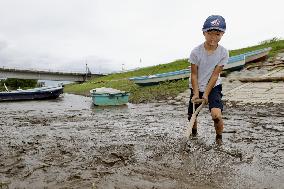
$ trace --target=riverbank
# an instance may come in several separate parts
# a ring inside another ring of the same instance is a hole
[[[89,96],[89,91],[94,88],[105,87],[118,89],[123,91],[127,91],[131,93],[129,101],[132,103],[137,103],[156,102],[162,100],[172,99],[176,97],[188,89],[188,79],[180,80],[176,82],[166,82],[155,86],[141,87],[135,84],[127,78],[138,76],[149,75],[179,70],[183,69],[188,68],[189,64],[186,59],[182,59],[167,64],[163,64],[155,66],[140,69],[133,71],[108,75],[103,77],[97,78],[81,84],[76,84],[66,85],[64,91],[67,93]],[[280,52],[282,52],[284,48],[284,40],[268,40],[259,45],[254,46],[230,51],[230,56],[235,55],[246,52],[268,47],[272,47],[272,49],[269,53],[269,57],[272,59]]]
[[[262,105],[264,106],[275,103],[276,104],[284,104],[284,66],[284,53],[279,53],[275,58],[264,61],[251,64],[246,66],[245,69],[227,74],[226,77],[222,77],[223,97],[223,101],[229,105],[236,105],[240,106],[251,105]],[[191,90],[187,89],[185,91],[180,93],[174,97],[168,97],[165,99],[160,100],[157,102],[162,102],[174,105],[188,104],[189,95]],[[271,77],[271,81],[261,82],[241,82],[242,78],[266,78],[268,81]],[[283,78],[282,80],[278,81],[274,81],[273,78]]]

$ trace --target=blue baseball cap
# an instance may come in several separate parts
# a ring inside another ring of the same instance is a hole
[[[202,31],[205,32],[209,30],[219,30],[225,32],[226,28],[226,24],[225,20],[222,16],[218,15],[213,15],[209,16],[206,20],[203,25]]]

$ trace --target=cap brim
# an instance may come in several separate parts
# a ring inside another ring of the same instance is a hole
[[[202,29],[203,32],[206,32],[210,30],[218,30],[222,32],[225,32],[225,29],[217,27],[209,27],[211,28]]]

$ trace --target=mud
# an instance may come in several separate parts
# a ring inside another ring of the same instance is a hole
[[[198,137],[185,141],[183,135],[188,122],[186,118],[186,105],[169,105],[165,103],[137,104],[139,105],[129,104],[127,106],[102,108],[92,106],[90,98],[74,95],[65,94],[62,98],[50,101],[43,101],[0,103],[0,188],[89,188],[126,189],[130,188],[151,189],[170,189],[185,188],[189,189],[224,188],[284,188],[284,105],[248,106],[225,106],[224,114],[225,128],[222,145],[216,144],[213,123],[205,107],[198,118],[199,122]]]

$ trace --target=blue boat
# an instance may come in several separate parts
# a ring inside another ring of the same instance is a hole
[[[242,55],[238,55],[229,57],[228,63],[223,67],[223,70],[226,71],[234,71],[241,70],[244,66],[246,62],[245,59],[245,55],[241,54]]]
[[[261,59],[266,58],[266,57],[271,49],[273,48],[269,47],[267,48],[265,48],[253,51],[249,51],[249,52],[234,56],[229,57],[229,59],[227,65],[224,66],[223,70],[228,71],[226,70],[232,71],[241,70],[244,66],[247,63],[257,61]]]
[[[29,100],[35,100],[50,99],[54,99],[60,96],[63,92],[63,87],[61,86],[59,87],[46,87],[36,88],[24,90],[20,89],[12,91],[9,91],[6,87],[6,92],[0,92],[0,101],[10,101]]]
[[[146,86],[158,84],[161,82],[177,80],[187,78],[190,76],[190,72],[192,72],[188,69],[185,69],[181,70],[170,72],[152,75],[147,76],[143,76],[128,78],[136,84],[142,86]],[[241,70],[244,66],[247,63],[258,60],[267,56],[269,52],[271,49],[271,47],[267,48],[266,48],[248,52],[243,54],[238,55],[229,57],[228,63],[224,66],[223,70],[226,71],[232,71]]]
[[[190,76],[190,70],[188,69],[185,69],[181,70],[170,72],[158,74],[146,76],[134,77],[128,79],[132,81],[136,84],[143,86],[152,85],[159,84],[157,83],[169,81],[178,80],[182,79],[187,78]]]
[[[90,90],[90,95],[92,99],[93,104],[97,106],[109,106],[120,105],[124,105],[128,103],[130,93],[111,88],[106,88],[102,87],[104,88],[97,88]]]
[[[258,61],[262,59],[265,59],[267,56],[269,52],[272,48],[270,47],[266,48],[260,49],[259,50],[251,51],[248,52],[243,54],[245,57],[245,61],[246,63]]]

